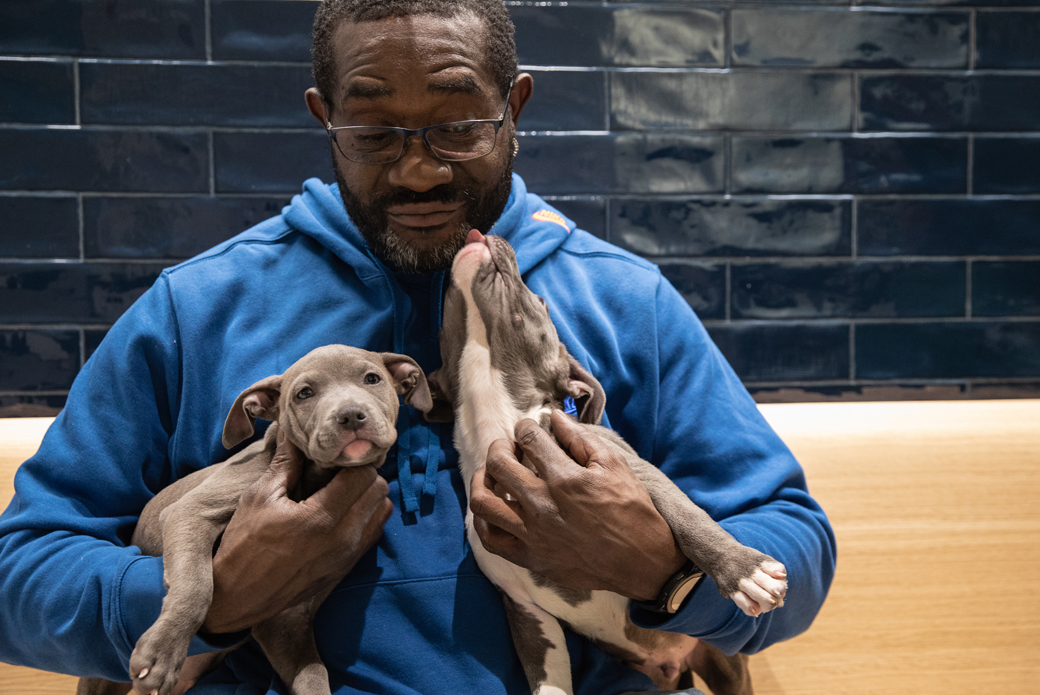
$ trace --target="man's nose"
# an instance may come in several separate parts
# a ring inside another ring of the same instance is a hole
[[[412,136],[406,141],[404,150],[400,158],[392,164],[387,180],[393,186],[406,188],[418,192],[424,192],[442,184],[451,182],[453,174],[450,164],[436,158],[420,136]]]

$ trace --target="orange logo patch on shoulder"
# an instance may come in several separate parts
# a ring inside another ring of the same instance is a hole
[[[546,209],[543,209],[536,212],[532,215],[532,218],[539,221],[544,221],[556,223],[564,227],[569,233],[570,229],[565,220],[561,215]]]

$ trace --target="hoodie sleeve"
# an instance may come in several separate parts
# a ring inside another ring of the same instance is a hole
[[[696,588],[685,605],[675,616],[664,616],[635,607],[632,614],[637,625],[680,632],[704,639],[728,653],[752,653],[805,631],[821,608],[835,571],[836,547],[833,532],[824,512],[808,493],[804,473],[793,455],[765,421],[754,402],[686,302],[668,282],[660,280],[656,299],[657,353],[660,388],[658,395],[653,460],[672,480],[740,542],[772,556],[787,567],[789,586],[784,606],[756,618],[746,616],[706,578]]]
[[[37,454],[20,466],[15,478],[15,496],[0,518],[0,660],[65,673],[127,680],[129,655],[137,639],[158,616],[164,592],[162,558],[143,557],[137,548],[126,546],[141,509],[156,492],[171,482],[169,447],[177,413],[180,366],[178,328],[169,293],[166,274],[120,318],[76,378],[65,407],[47,433]],[[196,638],[192,653],[214,648]]]

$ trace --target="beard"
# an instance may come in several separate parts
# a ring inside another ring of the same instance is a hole
[[[422,192],[399,188],[364,202],[350,190],[339,168],[333,151],[333,170],[346,211],[377,258],[393,268],[410,273],[426,273],[450,269],[456,253],[465,245],[469,231],[475,228],[485,235],[502,214],[511,192],[513,156],[509,158],[502,174],[480,191],[474,181],[453,181]],[[467,218],[459,224],[446,242],[425,244],[406,241],[390,229],[386,210],[393,205],[431,202],[456,204],[461,203],[467,206]]]

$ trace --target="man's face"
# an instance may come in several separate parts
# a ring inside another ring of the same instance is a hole
[[[335,93],[327,96],[331,112],[315,90],[307,91],[308,108],[324,123],[326,116],[333,126],[389,126],[413,128],[462,120],[500,118],[506,104],[486,63],[486,30],[482,21],[471,13],[452,18],[422,15],[359,23],[345,21],[336,30],[337,74]],[[383,164],[363,164],[350,161],[333,145],[333,168],[347,212],[378,257],[405,271],[418,272],[447,269],[472,227],[486,233],[502,213],[511,189],[512,147],[516,118],[531,92],[531,77],[521,74],[511,96],[509,114],[497,137],[494,150],[484,157],[462,162],[444,162],[435,157],[420,138],[410,137],[399,160]]]

